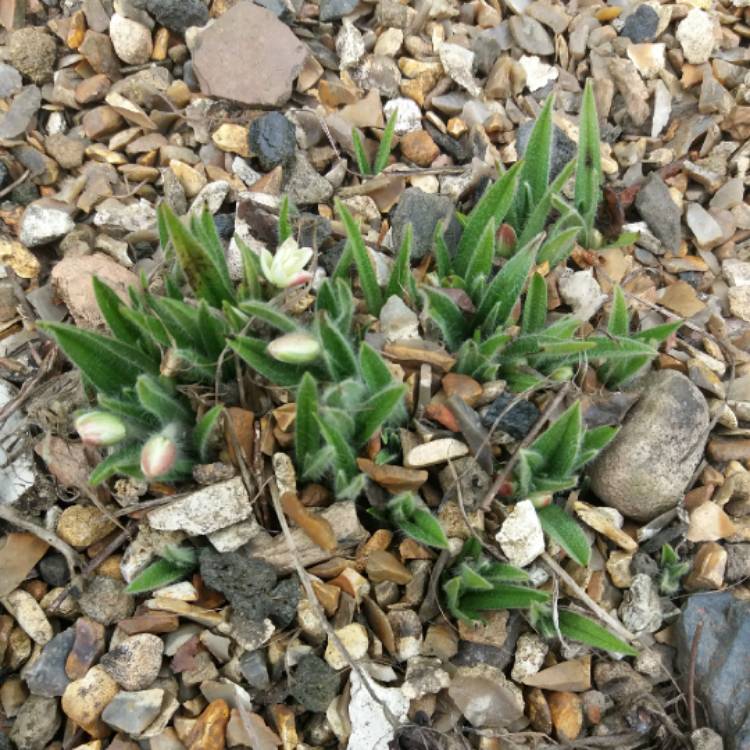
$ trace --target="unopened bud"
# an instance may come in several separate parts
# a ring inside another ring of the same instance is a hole
[[[125,424],[117,417],[106,412],[94,411],[79,416],[75,421],[75,428],[84,444],[96,446],[112,446],[125,438],[127,432]]]
[[[267,351],[270,356],[279,361],[292,364],[304,364],[312,362],[320,356],[321,350],[320,344],[316,337],[304,332],[292,332],[277,338],[268,345]]]
[[[503,223],[497,231],[496,235],[497,245],[497,253],[502,257],[510,257],[513,253],[515,249],[517,241],[517,237],[515,231],[511,225]]]
[[[177,458],[177,444],[169,438],[163,435],[155,435],[146,442],[141,451],[141,470],[146,479],[155,479],[168,473],[175,463]]]

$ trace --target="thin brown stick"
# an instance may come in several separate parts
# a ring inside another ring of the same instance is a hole
[[[704,622],[702,620],[697,623],[691,645],[689,661],[689,665],[687,689],[687,697],[689,712],[689,718],[691,731],[695,731],[698,727],[697,726],[695,703],[695,675],[698,650]]]
[[[549,418],[550,415],[566,396],[571,387],[571,382],[566,382],[540,416],[533,428],[519,444],[510,459],[506,464],[503,470],[496,478],[482,502],[480,507],[485,510],[489,509],[498,491],[510,475],[513,469],[520,458],[521,451],[533,442]]]
[[[379,697],[372,686],[370,678],[362,668],[351,656],[331,625],[324,613],[312,586],[310,577],[300,560],[295,542],[280,504],[278,484],[272,480],[269,485],[272,501],[277,518],[283,533],[297,572],[310,604],[329,638],[350,667],[356,673],[373,700],[381,707],[386,718],[395,730],[399,728],[401,723]]]
[[[6,505],[0,505],[0,519],[31,533],[55,549],[63,555],[67,563],[71,579],[75,579],[78,575],[77,569],[81,564],[81,558],[74,549],[52,532],[28,520],[17,511]]]

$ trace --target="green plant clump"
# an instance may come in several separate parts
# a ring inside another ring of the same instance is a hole
[[[624,293],[616,286],[605,330],[592,330],[575,316],[548,313],[547,274],[568,259],[576,243],[592,248],[601,243],[595,224],[602,182],[597,117],[590,82],[584,90],[580,127],[580,154],[550,182],[554,100],[545,102],[532,133],[525,159],[498,176],[467,215],[457,215],[463,231],[454,252],[437,226],[430,268],[423,267],[418,277],[411,270],[412,229],[408,227],[386,280],[380,280],[357,222],[342,203],[335,206],[348,238],[335,272],[315,284],[314,304],[300,313],[295,301],[310,289],[312,251],[295,241],[288,199],[280,202],[277,251],[254,253],[235,237],[242,261],[242,280],[234,282],[212,217],[207,212],[182,221],[164,203],[158,210],[159,235],[169,270],[157,295],[144,277],[126,301],[97,279],[93,286],[109,335],[55,323],[40,324],[80,370],[97,406],[79,415],[75,423],[82,439],[106,454],[89,478],[93,486],[117,475],[160,482],[187,479],[196,465],[219,457],[224,407],[237,405],[236,382],[263,388],[273,402],[296,402],[293,453],[300,480],[326,482],[338,500],[360,499],[368,481],[360,466],[364,451],[378,463],[396,462],[401,452],[398,429],[409,422],[408,390],[379,349],[364,339],[387,299],[396,294],[432,324],[456,362],[454,370],[484,382],[501,376],[516,393],[573,379],[584,366],[594,368],[601,383],[613,389],[627,382],[649,365],[661,343],[677,330],[678,322],[633,332]],[[614,427],[584,429],[580,405],[575,403],[522,451],[512,474],[511,500],[532,499],[545,532],[582,566],[589,562],[590,547],[578,524],[550,498],[577,485],[579,471],[615,436]],[[546,635],[552,625],[563,635],[627,654],[629,649],[570,611],[552,619],[548,595],[528,586],[523,572],[485,559],[473,548],[464,549],[443,586],[448,607],[455,616],[476,619],[482,611],[511,606],[528,610],[531,623]],[[417,493],[405,493],[376,505],[375,516],[427,546],[448,549],[445,532]],[[156,586],[188,570],[195,562],[171,553],[130,586]],[[389,118],[374,165],[354,138],[361,173],[379,172],[387,164],[396,116]],[[349,276],[353,266],[363,301],[358,305]],[[677,571],[670,560],[663,587],[671,587]],[[573,182],[571,202],[563,196],[568,182]]]

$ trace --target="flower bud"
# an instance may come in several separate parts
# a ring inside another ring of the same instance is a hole
[[[511,225],[503,223],[496,232],[497,248],[497,253],[502,257],[510,257],[513,253],[515,249],[517,240],[516,233]]]
[[[153,436],[146,442],[141,451],[141,470],[146,479],[155,479],[169,472],[176,462],[177,456],[177,444],[169,437],[159,434]]]
[[[273,255],[264,247],[260,253],[260,263],[262,272],[268,281],[278,288],[287,288],[305,283],[312,278],[312,274],[303,268],[311,261],[313,254],[312,248],[300,247],[291,236],[281,244]]]
[[[93,411],[81,415],[75,421],[74,426],[84,444],[96,446],[111,446],[126,438],[126,425],[117,417],[108,413],[99,411]]]
[[[321,348],[317,338],[306,332],[294,332],[283,335],[268,344],[267,353],[276,360],[286,363],[295,364],[305,364],[313,361],[320,356]]]

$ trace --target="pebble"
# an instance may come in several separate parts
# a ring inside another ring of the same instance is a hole
[[[70,652],[66,660],[65,669],[67,676],[71,679],[80,679],[99,659],[105,648],[105,631],[104,626],[86,617],[77,617],[75,624],[75,638]]]
[[[340,70],[345,70],[353,67],[357,65],[365,53],[365,45],[363,37],[361,33],[352,23],[345,21],[336,37],[335,44],[336,51],[339,57]]]
[[[541,637],[534,633],[525,633],[519,636],[516,646],[514,661],[511,677],[515,683],[522,683],[529,677],[540,671],[550,647]]]
[[[659,22],[659,15],[650,5],[643,3],[638,5],[636,9],[626,17],[619,35],[626,37],[635,43],[651,42],[655,37]]]
[[[66,716],[94,737],[100,736],[100,729],[99,720],[102,712],[119,691],[117,684],[106,672],[101,666],[93,666],[83,678],[72,682],[68,685],[62,697],[62,709]]]
[[[576,693],[565,691],[552,691],[547,694],[547,698],[552,720],[558,739],[566,743],[575,740],[580,734],[583,728],[583,713],[582,700]]]
[[[13,66],[3,62],[0,65],[0,97],[4,98],[8,98],[17,93],[22,89],[22,78],[19,72]]]
[[[440,438],[417,446],[408,451],[404,458],[404,465],[408,468],[420,468],[437,465],[467,455],[469,451],[468,447],[460,441],[453,438]]]
[[[518,63],[523,71],[525,78],[526,85],[531,92],[537,91],[558,78],[559,72],[557,68],[541,61],[538,56],[532,56],[524,55],[519,58]]]
[[[440,659],[421,656],[408,660],[402,690],[404,695],[411,700],[417,700],[427,695],[433,695],[448,687],[451,681],[450,674],[444,669]]]
[[[263,171],[269,171],[279,165],[288,166],[294,157],[296,145],[295,130],[294,126],[285,116],[278,112],[271,112],[253,120],[249,130],[249,141],[253,155],[258,161]]]
[[[4,607],[13,617],[21,629],[36,643],[43,646],[53,638],[54,632],[51,625],[40,606],[32,595],[23,589],[17,589],[0,600]]]
[[[562,300],[572,308],[573,315],[583,321],[587,321],[595,315],[607,299],[607,295],[603,293],[597,281],[594,277],[592,268],[575,272],[568,268],[564,268],[558,280],[558,287]]]
[[[149,61],[153,51],[153,44],[150,30],[146,27],[135,21],[115,13],[111,18],[109,30],[111,42],[118,57],[124,62],[130,65],[140,65]]]
[[[446,196],[430,194],[415,187],[411,187],[404,191],[392,216],[392,232],[395,247],[400,247],[407,225],[411,224],[413,232],[411,258],[416,261],[422,258],[432,249],[434,233],[438,222],[442,221],[446,231],[446,242],[450,248],[457,243],[460,233],[460,229],[454,216],[455,204]]]
[[[56,531],[61,539],[77,549],[83,549],[104,538],[116,528],[113,522],[108,518],[97,508],[93,506],[73,505],[63,511],[58,521]]]
[[[654,633],[661,627],[663,620],[662,608],[657,587],[650,576],[641,573],[633,576],[630,587],[625,591],[623,599],[619,609],[619,614],[624,626],[637,635],[644,633]]]
[[[309,654],[302,657],[293,672],[290,682],[290,691],[293,697],[309,711],[324,712],[340,690],[340,676],[324,660],[313,654]]]
[[[682,48],[687,62],[698,65],[706,63],[709,59],[716,43],[716,26],[712,17],[705,11],[694,7],[677,26],[676,37]]]
[[[159,24],[179,33],[184,33],[190,26],[204,26],[208,20],[208,10],[205,4],[200,0],[146,0],[146,8]]]
[[[649,175],[635,199],[635,206],[639,213],[655,236],[661,241],[667,250],[675,252],[679,249],[682,240],[681,219],[681,211],[674,201],[667,185],[656,171]]]
[[[698,623],[703,623],[701,636],[698,642],[694,670],[696,695],[707,709],[710,726],[733,742],[733,747],[739,748],[746,744],[750,735],[750,684],[744,679],[746,654],[750,643],[750,605],[726,592],[690,596],[675,627],[678,655],[677,662],[682,674],[687,675],[690,669],[690,656]]]
[[[387,299],[380,312],[380,323],[381,331],[388,342],[414,338],[419,338],[419,322],[416,313],[404,303],[401,297],[393,295]]]
[[[121,582],[109,577],[97,575],[90,580],[84,592],[79,599],[79,605],[82,613],[99,623],[106,625],[110,625],[131,615],[134,608],[134,598],[130,595],[125,593],[125,585]]]
[[[389,688],[381,686],[370,679],[370,687],[375,695],[375,699],[363,684],[357,672],[352,672],[350,677],[351,695],[348,709],[351,731],[346,750],[361,750],[366,747],[375,750],[386,750],[391,746],[395,729],[383,709],[383,705],[387,706],[391,715],[398,723],[406,723],[409,706],[409,700],[403,693],[401,688]]]
[[[125,300],[128,287],[137,284],[137,276],[100,252],[85,257],[66,256],[55,264],[51,275],[52,285],[56,293],[69,309],[77,326],[90,329],[103,328],[104,320],[93,292],[92,279],[94,275],[105,283]],[[75,534],[77,539],[84,539],[90,533],[78,523],[74,524],[75,519],[83,518],[85,522],[96,519],[96,529],[101,531],[108,522],[92,512],[96,509],[74,510],[80,506],[73,506],[68,514],[71,523],[65,522],[71,534]]]
[[[250,516],[252,508],[247,499],[247,495],[240,477],[236,477],[230,480],[206,487],[188,494],[167,506],[152,511],[148,516],[151,527],[161,531],[183,531],[192,536],[204,535],[227,527],[244,520]]]
[[[70,573],[64,556],[59,553],[49,553],[40,561],[39,566],[40,575],[45,582],[53,587],[57,587],[66,585],[70,579]]]
[[[290,200],[296,205],[300,206],[327,202],[333,195],[333,185],[317,172],[304,152],[297,151],[292,166],[285,188]]]
[[[501,430],[517,440],[521,440],[529,433],[542,414],[532,401],[521,400],[514,404],[515,397],[511,394],[501,393],[487,409],[482,412],[482,425],[489,430]]]
[[[164,690],[159,688],[131,692],[121,691],[111,700],[102,713],[101,719],[116,730],[132,735],[141,733],[152,723],[160,713],[164,697]]]
[[[526,567],[545,551],[545,542],[541,524],[533,504],[528,499],[518,502],[503,523],[495,538],[511,564],[520,567]]]
[[[250,157],[249,140],[249,133],[248,128],[242,125],[231,123],[223,123],[212,133],[212,140],[215,145],[223,151],[237,154],[243,157]]]
[[[538,20],[527,15],[514,15],[509,18],[509,28],[515,41],[521,49],[533,55],[550,55],[554,53],[554,45],[549,34]]]
[[[504,728],[517,721],[524,715],[524,702],[521,690],[506,678],[501,670],[488,664],[481,664],[473,667],[458,667],[453,676],[448,692],[451,698],[463,715],[476,728]]]
[[[340,19],[353,11],[358,4],[358,0],[320,0],[319,8],[319,19],[322,23]]]
[[[186,744],[190,750],[216,750],[224,747],[226,729],[230,715],[229,705],[222,699],[218,699],[211,702],[201,714],[186,739]]]
[[[404,135],[401,140],[399,145],[404,158],[421,167],[429,167],[432,163],[440,154],[440,149],[427,131],[423,130],[416,130]]]
[[[144,690],[154,682],[161,668],[164,645],[162,639],[155,635],[146,633],[132,636],[124,640],[112,649],[101,659],[101,665],[118,683],[124,690],[135,691]]]
[[[440,60],[447,75],[458,85],[463,88],[472,96],[479,97],[483,91],[473,76],[475,57],[474,52],[456,44],[443,43],[438,50]]]
[[[26,675],[26,680],[29,690],[32,694],[47,697],[61,697],[70,681],[65,669],[66,660],[72,648],[75,637],[75,629],[71,627],[54,636],[43,648],[40,655]]]
[[[37,86],[31,85],[24,88],[13,100],[9,109],[2,117],[0,121],[0,138],[7,139],[17,138],[23,134],[38,111],[41,104],[41,93]]]
[[[421,126],[422,115],[420,107],[412,99],[406,98],[396,98],[388,101],[383,107],[384,115],[389,120],[394,111],[397,111],[395,126],[395,134],[400,135],[419,129]]]
[[[203,93],[210,96],[228,99],[252,107],[276,108],[281,106],[290,98],[294,80],[300,72],[309,53],[288,27],[269,11],[253,3],[241,2],[229,9],[201,34],[199,43],[193,54],[193,68]],[[253,71],[253,75],[236,75],[237,70]],[[178,6],[183,0],[172,0],[169,6]]]
[[[40,85],[51,80],[56,58],[56,46],[55,39],[40,27],[34,26],[28,26],[12,32],[9,39],[8,52],[10,64],[24,76],[28,78],[34,83]]]
[[[722,228],[713,216],[698,203],[689,203],[686,212],[686,222],[692,233],[698,246],[702,249],[706,249],[718,243],[722,240],[723,234]]]
[[[336,630],[336,634],[348,653],[355,661],[363,658],[367,653],[369,645],[369,638],[368,633],[364,626],[358,623],[351,624]],[[340,652],[335,642],[330,638],[325,653],[325,659],[329,666],[336,670],[340,670],[349,665],[349,661]]]
[[[73,210],[68,204],[49,198],[43,198],[28,205],[23,214],[21,221],[19,238],[22,244],[28,247],[36,247],[59,239],[72,230],[75,226],[72,216]]]
[[[34,695],[30,695],[17,714],[8,734],[8,738],[18,750],[43,750],[52,741],[58,730],[62,721],[57,699]]]
[[[702,394],[684,375],[675,371],[664,370],[648,376],[639,403],[630,411],[618,435],[589,468],[592,490],[606,504],[617,509],[627,517],[639,521],[648,521],[675,506],[682,499],[683,491],[703,453],[709,420],[708,407]]]

